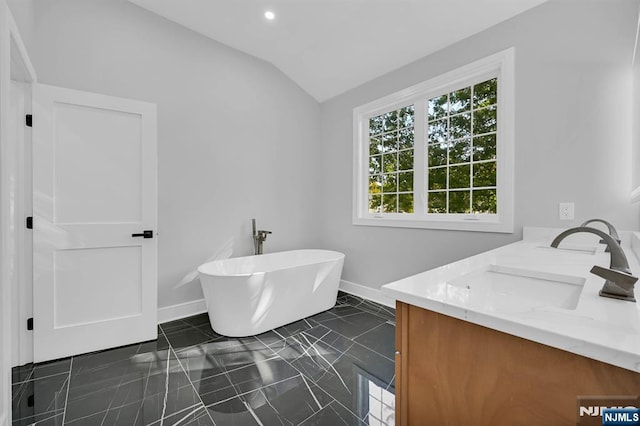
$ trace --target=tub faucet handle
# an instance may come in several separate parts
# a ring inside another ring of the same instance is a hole
[[[255,218],[253,221],[254,228],[253,230],[254,250],[254,254],[258,255],[263,253],[263,243],[267,240],[267,235],[272,233],[271,231],[263,230],[256,230],[255,225]]]
[[[258,230],[257,233],[256,237],[255,237],[258,241],[263,242],[266,240],[267,236],[267,235],[272,233],[271,231],[263,230]]]

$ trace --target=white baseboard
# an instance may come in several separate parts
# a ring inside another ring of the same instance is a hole
[[[370,287],[344,280],[341,280],[339,288],[341,291],[384,305],[395,309],[395,304],[396,300],[383,294],[379,289],[375,289]]]
[[[8,415],[6,412],[2,414],[0,414],[0,426],[8,426],[9,424],[8,419],[7,421]]]
[[[160,324],[179,319],[202,313],[207,312],[207,307],[204,299],[200,299],[198,300],[192,301],[164,307],[158,309],[158,323]]]

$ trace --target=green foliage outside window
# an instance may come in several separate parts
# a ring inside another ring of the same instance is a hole
[[[457,214],[484,213],[497,214],[497,180],[496,147],[497,117],[497,78],[489,80],[427,100],[427,177],[428,181],[427,212]]]
[[[412,105],[371,118],[369,124],[369,213],[413,213],[414,209],[413,187],[414,135],[414,106]]]
[[[497,213],[497,159],[496,154],[497,114],[497,78],[488,80],[426,100],[425,138],[419,142],[426,144],[426,191],[427,213],[444,214]],[[415,109],[414,104],[369,118],[369,196],[368,201],[370,213],[414,213],[414,180],[419,177],[414,175]]]

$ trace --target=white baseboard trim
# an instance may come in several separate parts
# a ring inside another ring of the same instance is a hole
[[[8,426],[9,424],[8,419],[7,421],[8,415],[9,414],[5,412],[4,414],[0,415],[0,426]]]
[[[341,280],[339,288],[341,291],[384,305],[395,309],[395,304],[396,300],[383,294],[379,289],[375,289],[370,287],[344,280]]]
[[[179,319],[202,313],[207,312],[207,307],[204,299],[197,300],[164,307],[158,309],[158,323],[160,324]]]

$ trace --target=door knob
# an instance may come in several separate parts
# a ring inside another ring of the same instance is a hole
[[[130,235],[133,237],[138,237],[149,238],[153,238],[153,231],[151,230],[145,230],[141,233],[135,233]]]

